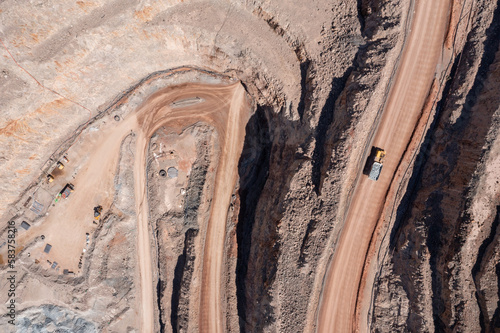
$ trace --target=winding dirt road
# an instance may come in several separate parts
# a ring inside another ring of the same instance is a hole
[[[399,68],[377,131],[373,140],[373,145],[385,149],[387,153],[380,179],[375,182],[362,175],[355,191],[336,251],[328,271],[320,303],[317,327],[319,332],[348,332],[359,331],[364,332],[368,330],[361,321],[357,327],[355,315],[359,288],[365,258],[373,231],[381,215],[387,191],[394,176],[399,162],[411,137],[432,84],[441,55],[449,16],[450,0],[423,0],[416,2],[411,31],[404,49]],[[361,302],[364,295],[360,294],[358,302]]]
[[[138,245],[141,282],[141,294],[142,332],[154,332],[154,309],[156,305],[153,284],[150,233],[148,225],[148,209],[145,179],[145,169],[147,145],[151,136],[159,127],[167,125],[181,129],[200,121],[210,124],[217,130],[221,151],[217,171],[210,216],[207,228],[203,262],[202,283],[199,308],[200,330],[204,332],[222,332],[224,325],[221,300],[221,292],[226,219],[230,201],[237,179],[237,165],[244,141],[246,124],[250,114],[245,91],[242,85],[238,83],[218,86],[193,84],[166,88],[150,97],[137,112],[137,129],[138,135],[134,171],[136,203],[136,209],[138,220]],[[194,97],[201,98],[204,102],[190,106],[171,108],[173,102],[189,99]]]

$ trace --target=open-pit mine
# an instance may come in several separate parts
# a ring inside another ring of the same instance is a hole
[[[273,0],[115,0],[111,1],[7,0],[0,2],[0,332],[114,332],[119,333],[180,332],[500,332],[500,0]]]

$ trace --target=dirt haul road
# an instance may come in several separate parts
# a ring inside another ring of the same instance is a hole
[[[167,125],[171,127],[181,129],[200,121],[214,126],[217,132],[221,149],[209,221],[207,228],[203,268],[200,310],[200,331],[221,332],[223,323],[221,305],[222,262],[223,258],[226,220],[231,196],[237,180],[237,165],[244,141],[246,123],[250,114],[245,92],[241,84],[237,83],[232,85],[222,86],[196,85],[187,85],[182,87],[168,88],[153,95],[138,111],[138,133],[134,171],[136,203],[138,222],[138,243],[141,280],[142,332],[154,332],[154,303],[150,234],[148,226],[148,209],[145,179],[146,173],[145,168],[147,147],[150,137],[159,127]],[[170,108],[172,102],[184,100],[198,96],[204,102],[191,106]]]
[[[364,332],[368,330],[363,320],[356,326],[355,309],[363,266],[372,233],[381,214],[388,188],[414,129],[435,75],[436,67],[441,57],[448,20],[450,1],[421,0],[416,2],[411,31],[404,49],[399,68],[381,120],[373,142],[374,146],[385,149],[387,153],[381,175],[377,182],[370,180],[365,176],[361,177],[352,200],[339,242],[326,278],[319,311],[317,327],[319,332],[350,332],[358,330]]]
[[[221,301],[222,297],[221,288],[223,269],[223,259],[226,221],[228,209],[233,191],[237,180],[238,162],[243,146],[245,134],[245,126],[248,120],[248,113],[243,110],[245,98],[245,93],[242,88],[235,91],[230,104],[225,136],[219,161],[209,223],[205,243],[203,277],[202,282],[200,316],[200,332],[223,332],[225,326],[222,312]]]

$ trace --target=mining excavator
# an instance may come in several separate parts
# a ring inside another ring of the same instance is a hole
[[[99,206],[94,207],[94,218],[97,222],[100,218],[101,214],[103,208],[99,204]]]

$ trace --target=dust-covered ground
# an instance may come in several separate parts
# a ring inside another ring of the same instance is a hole
[[[411,25],[413,0],[217,1],[39,1],[24,2],[6,1],[0,2],[0,203],[1,303],[10,302],[8,276],[15,274],[15,328],[11,326],[8,307],[0,307],[0,330],[26,332],[142,332],[141,281],[134,170],[138,133],[121,125],[152,96],[163,88],[195,82],[213,85],[241,80],[252,103],[252,114],[246,125],[242,152],[237,164],[238,181],[228,200],[222,258],[221,295],[222,330],[234,332],[297,332],[314,330],[326,267],[335,250],[354,188],[395,74]],[[497,1],[456,1],[450,11],[450,32],[443,49],[451,55],[452,67],[435,69],[446,77],[429,109],[430,123],[422,132],[423,142],[414,142],[415,154],[395,199],[395,216],[387,214],[380,232],[389,235],[379,242],[383,253],[376,262],[369,321],[371,331],[432,331],[493,332],[500,327],[499,209],[500,169],[498,57],[500,17]],[[145,157],[149,231],[152,261],[155,331],[190,332],[201,330],[207,305],[202,302],[203,269],[210,263],[204,252],[216,176],[222,154],[219,140],[228,131],[200,121],[183,128],[162,126],[150,136]],[[77,190],[88,165],[102,168],[102,174],[113,177],[83,194]],[[9,220],[17,227],[14,274],[8,264]],[[75,190],[67,200],[56,196],[66,183],[74,182]],[[84,205],[103,205],[102,215],[95,220],[92,210],[79,211]],[[73,214],[59,218],[58,212],[74,206]],[[116,152],[112,157],[100,152],[104,146]],[[47,183],[48,173],[55,175],[54,183]],[[20,225],[23,220],[31,226],[27,231]],[[56,169],[58,160],[66,167]],[[117,136],[106,136],[116,130]]]

